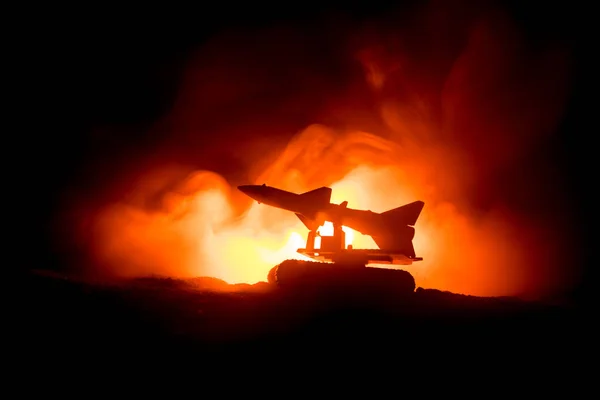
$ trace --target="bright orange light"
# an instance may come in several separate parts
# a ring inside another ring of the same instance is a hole
[[[284,149],[273,147],[274,162],[262,150],[236,149],[228,141],[226,154],[244,159],[246,181],[236,184],[265,184],[298,193],[326,186],[333,188],[332,203],[347,201],[350,208],[383,212],[420,199],[426,204],[415,226],[414,249],[423,261],[403,267],[414,276],[418,286],[475,295],[502,295],[547,290],[550,286],[563,284],[557,270],[563,265],[566,238],[559,227],[515,209],[504,209],[503,200],[494,198],[500,191],[495,179],[514,171],[514,163],[545,144],[540,142],[561,118],[569,64],[561,51],[535,52],[523,62],[526,48],[519,45],[512,24],[504,24],[502,18],[491,12],[490,20],[475,21],[466,29],[449,29],[453,25],[443,24],[444,34],[427,39],[431,57],[403,53],[424,48],[386,35],[374,35],[376,42],[358,55],[365,69],[367,85],[350,82],[339,105],[332,98],[331,111],[344,130],[313,124],[294,137]],[[211,171],[191,172],[187,180],[161,173],[142,182],[131,198],[101,210],[95,217],[95,228],[89,242],[94,258],[102,267],[120,275],[160,274],[183,277],[212,276],[234,283],[265,281],[270,268],[287,258],[306,259],[295,250],[305,246],[308,230],[293,213],[252,202],[221,176]],[[202,64],[184,87],[180,109],[167,122],[190,135],[205,128],[198,114],[211,96],[203,85],[215,79]],[[228,57],[223,80],[213,85],[220,115],[233,115],[229,108],[239,83],[232,81],[231,64]],[[346,243],[356,248],[377,248],[372,238],[346,228]],[[522,187],[532,187],[522,198],[543,202],[548,193],[544,185],[541,198],[533,196],[537,178],[522,180]],[[439,40],[451,32],[469,35],[465,43]],[[544,180],[556,170],[540,165]],[[434,27],[437,17],[414,25]],[[261,129],[243,125],[244,131],[261,135]],[[485,188],[492,188],[482,206],[479,200]],[[331,223],[320,228],[323,234],[331,233]],[[263,86],[253,80],[248,90]],[[255,100],[252,90],[242,97]],[[363,103],[350,100],[362,98],[373,99]],[[290,102],[289,110],[303,103]],[[80,230],[88,234],[90,223]],[[429,46],[443,42],[442,49]],[[553,196],[562,195],[558,185]],[[307,92],[304,97],[311,103],[313,99]],[[448,19],[458,24],[464,18]],[[424,37],[421,33],[402,37]],[[442,62],[454,49],[458,52]],[[248,59],[245,48],[240,59]]]
[[[479,219],[461,212],[452,204],[442,200],[432,184],[438,171],[436,162],[429,164],[408,158],[401,164],[395,163],[385,150],[386,140],[361,133],[352,133],[345,137],[331,136],[328,140],[343,148],[338,151],[328,149],[323,157],[302,159],[307,167],[288,168],[289,157],[298,157],[294,147],[309,148],[315,137],[322,141],[329,134],[320,127],[311,127],[301,134],[273,166],[253,181],[300,193],[328,184],[332,189],[332,202],[338,204],[346,200],[350,208],[383,212],[416,200],[424,200],[425,206],[415,226],[414,249],[424,260],[401,268],[410,271],[420,286],[477,295],[501,295],[516,290],[525,278],[519,275],[524,269],[518,267],[527,261],[528,247],[539,245],[527,240],[525,226],[520,226],[518,231],[510,215],[498,212]],[[230,283],[254,283],[265,280],[270,269],[286,259],[310,260],[295,250],[306,246],[308,230],[293,213],[252,201],[248,208],[249,199],[215,173],[203,171],[193,173],[182,182],[172,185],[162,196],[162,208],[149,212],[138,206],[118,204],[108,208],[98,216],[96,228],[95,253],[99,262],[121,275],[158,274],[183,277],[210,276],[222,279]],[[378,248],[372,238],[345,227],[347,245],[352,244],[355,249]],[[354,143],[363,141],[360,150],[363,163],[345,164],[331,156],[337,154],[352,158]],[[331,184],[319,179],[325,169],[330,176],[337,176]],[[326,223],[319,231],[325,235],[332,233],[332,223]],[[364,151],[369,146],[375,149],[372,154]],[[506,272],[505,265],[511,265],[510,273]]]
[[[334,231],[332,222],[326,221],[322,226],[317,229],[318,233],[322,236],[332,236]],[[353,243],[353,239],[354,237],[355,231],[345,226],[342,226],[342,230],[345,234],[345,246],[346,248]],[[320,237],[316,237],[315,242],[315,248],[320,248]]]
[[[152,214],[142,212],[136,208],[120,205],[107,209],[100,219],[98,249],[99,256],[106,261],[117,264],[121,260],[128,260],[119,265],[121,274],[136,274],[141,269],[171,275],[195,276],[204,275],[216,277],[231,283],[253,283],[265,280],[268,272],[272,267],[286,259],[311,260],[295,250],[306,246],[308,230],[293,213],[253,202],[248,210],[240,217],[235,217],[231,195],[232,189],[218,175],[204,172],[191,174],[189,178],[181,184],[189,194],[181,195],[182,190],[170,192],[164,196],[164,210]],[[381,212],[398,205],[384,199],[385,195],[372,187],[389,178],[389,173],[376,169],[358,168],[333,185],[333,202],[349,201],[349,206],[357,208],[371,208]],[[372,239],[344,226],[343,230],[346,234],[346,246],[351,244],[356,248],[377,248]],[[330,221],[319,228],[320,235],[333,235],[333,226]],[[395,194],[393,198],[402,199],[403,195]],[[318,236],[314,246],[319,247]]]

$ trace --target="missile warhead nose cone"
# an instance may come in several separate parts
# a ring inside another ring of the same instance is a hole
[[[239,190],[246,195],[252,198],[256,198],[258,194],[256,185],[240,185],[242,186],[238,186],[238,190]]]

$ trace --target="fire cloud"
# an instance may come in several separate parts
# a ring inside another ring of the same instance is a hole
[[[362,83],[350,82],[343,97],[356,99],[327,104],[321,115],[335,115],[335,121],[347,119],[347,124],[311,124],[295,136],[283,151],[273,144],[272,153],[280,152],[273,162],[256,170],[261,154],[248,154],[255,168],[249,172],[250,181],[244,183],[267,184],[299,193],[322,186],[332,186],[334,202],[348,201],[350,207],[381,212],[418,199],[425,201],[425,208],[416,226],[415,251],[424,261],[408,268],[420,286],[476,295],[542,294],[554,291],[565,277],[560,271],[566,246],[562,226],[530,215],[517,206],[505,190],[530,193],[529,201],[550,203],[546,187],[540,186],[550,178],[556,185],[549,194],[559,207],[567,207],[561,196],[560,179],[545,160],[540,161],[533,155],[551,136],[559,123],[568,85],[568,57],[560,48],[529,49],[518,31],[500,12],[482,13],[461,19],[452,19],[449,10],[435,6],[413,16],[413,22],[402,28],[361,27],[360,33],[344,37],[356,58],[352,61],[363,68]],[[140,180],[134,190],[121,202],[108,205],[94,216],[93,233],[86,247],[101,267],[124,276],[155,274],[185,277],[214,276],[232,283],[265,281],[269,269],[286,258],[301,258],[294,250],[305,243],[306,229],[292,213],[249,202],[220,172],[159,166]],[[206,90],[184,88],[185,106],[206,107]],[[370,238],[353,233],[354,248],[375,246]],[[170,116],[185,126],[178,106]],[[221,102],[225,88],[211,82],[222,93],[214,102]],[[356,123],[356,114],[365,115],[366,124]],[[506,176],[513,176],[517,186],[506,184]],[[239,76],[232,68],[229,58],[228,75]],[[231,147],[230,152],[249,152]],[[372,108],[362,106],[371,101]]]

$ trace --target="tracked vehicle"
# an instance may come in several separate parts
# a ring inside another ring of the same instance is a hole
[[[365,291],[373,290],[378,291],[391,291],[395,293],[413,293],[416,287],[415,281],[412,275],[406,270],[367,266],[371,264],[408,265],[423,259],[419,257],[410,257],[399,251],[392,251],[377,249],[353,249],[351,245],[345,246],[345,232],[338,226],[334,226],[333,235],[322,235],[312,230],[308,235],[306,247],[297,249],[298,253],[315,260],[313,261],[292,259],[284,261],[270,270],[268,277],[268,282],[279,287],[300,289],[323,288],[331,289],[335,288]],[[317,241],[318,248],[314,247]]]

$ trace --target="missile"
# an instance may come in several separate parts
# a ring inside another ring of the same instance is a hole
[[[238,186],[239,190],[260,204],[264,204],[295,213],[296,215],[311,232],[315,231],[327,221],[339,226],[345,226],[363,234],[371,236],[380,249],[391,249],[402,251],[407,257],[416,257],[412,242],[415,230],[414,226],[424,206],[424,202],[419,200],[381,213],[377,213],[369,210],[360,210],[349,208],[347,201],[337,204],[331,202],[332,189],[328,187],[323,187],[299,194],[283,190],[263,184],[261,185],[246,185]]]

